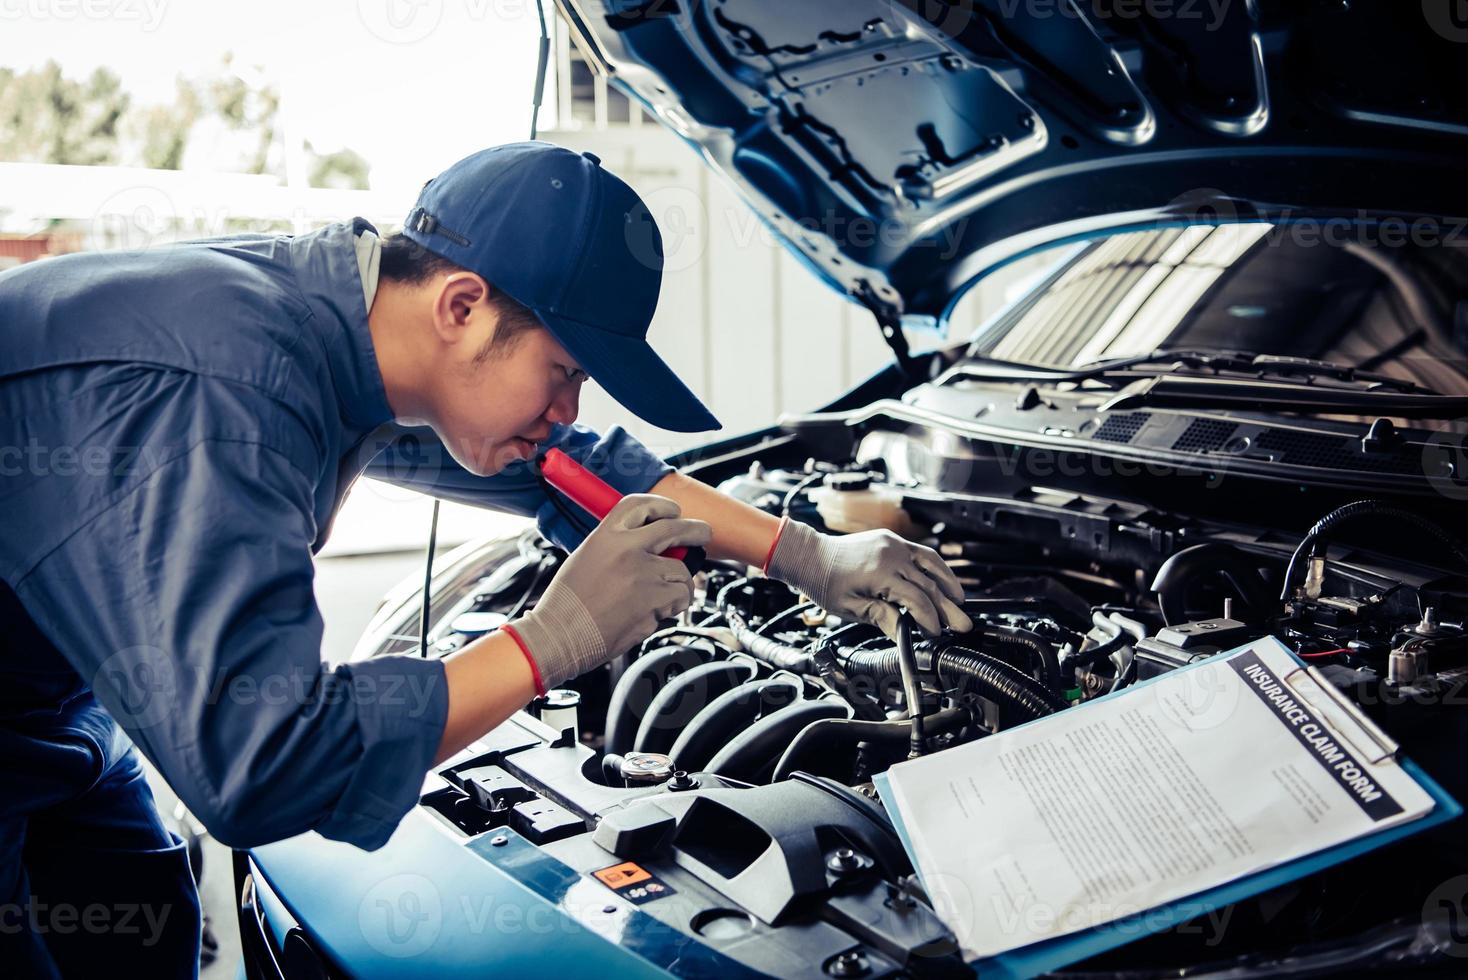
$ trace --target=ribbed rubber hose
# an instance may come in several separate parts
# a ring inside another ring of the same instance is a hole
[[[1288,601],[1300,558],[1308,552],[1324,555],[1324,536],[1345,522],[1364,516],[1389,517],[1413,526],[1437,539],[1468,569],[1468,549],[1454,536],[1438,524],[1411,511],[1374,499],[1367,499],[1346,504],[1324,516],[1311,527],[1293,553],[1286,570],[1279,601]]]
[[[736,628],[734,633],[743,650],[752,656],[778,669],[788,670],[799,673],[815,673],[815,666],[812,656],[808,651],[762,636],[747,628]]]
[[[669,751],[678,767],[690,771],[700,771],[730,741],[757,721],[761,715],[770,716],[797,702],[801,698],[802,684],[797,678],[783,675],[748,681],[731,689],[711,702],[684,727]]]
[[[979,692],[993,700],[1012,706],[1031,718],[1043,717],[1066,707],[1066,702],[1019,669],[981,652],[958,646],[949,646],[939,654],[937,662],[939,679],[947,685],[955,676],[969,679],[980,688]],[[878,678],[900,676],[900,662],[896,649],[851,652],[843,661],[843,666],[848,672]]]
[[[1092,612],[1092,621],[1094,626],[1110,634],[1108,638],[1089,649],[1076,652],[1066,662],[1066,666],[1072,668],[1093,666],[1106,658],[1125,644],[1131,636],[1102,611],[1097,610]]]
[[[939,679],[949,683],[944,674],[964,676],[973,680],[981,687],[998,696],[995,700],[1004,700],[1034,718],[1044,717],[1067,707],[1067,702],[1060,696],[1048,690],[1029,676],[1008,664],[980,652],[960,647],[949,647],[940,654],[938,660]]]
[[[742,781],[756,783],[768,781],[765,773],[777,764],[781,754],[802,730],[815,721],[825,718],[849,717],[850,708],[838,699],[800,701],[757,720],[752,725],[729,740],[703,767],[706,771]]]
[[[1053,646],[1033,632],[1016,627],[999,626],[986,633],[999,645],[1019,647],[1029,652],[1033,660],[1038,664],[1044,683],[1051,689],[1059,686],[1061,677],[1059,661]]]
[[[874,721],[830,717],[813,722],[800,731],[781,755],[770,781],[778,782],[789,777],[803,761],[802,755],[816,755],[829,762],[832,750],[841,742],[848,742],[854,750],[857,743],[865,741],[892,744],[900,743],[909,735],[910,729],[905,719]],[[925,717],[927,731],[939,733],[956,729],[969,720],[969,713],[964,709],[950,706]]]
[[[633,742],[633,751],[668,753],[679,735],[696,715],[724,693],[753,678],[757,667],[746,658],[735,660],[715,660],[686,670],[667,682],[647,706]]]
[[[647,709],[656,696],[670,681],[670,675],[695,668],[711,656],[707,651],[685,646],[669,646],[645,654],[628,666],[610,695],[605,733],[605,752],[623,754],[632,749],[633,743]]]

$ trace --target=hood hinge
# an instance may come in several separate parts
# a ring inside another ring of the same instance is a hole
[[[896,307],[878,297],[867,279],[859,279],[857,288],[853,294],[875,317],[885,343],[893,351],[897,364],[905,376],[910,377],[914,376],[914,367],[908,342],[902,329],[900,317]]]

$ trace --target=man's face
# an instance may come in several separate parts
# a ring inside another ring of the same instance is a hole
[[[435,428],[454,458],[469,471],[480,476],[493,475],[511,463],[534,456],[537,444],[548,437],[554,424],[571,424],[578,415],[580,390],[587,376],[576,362],[545,328],[537,325],[517,332],[509,341],[485,353],[484,344],[459,346],[436,394]]]

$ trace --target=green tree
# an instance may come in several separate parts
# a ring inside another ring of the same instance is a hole
[[[246,173],[267,174],[270,160],[270,151],[277,138],[277,118],[280,105],[280,93],[269,84],[252,85],[240,72],[233,70],[233,55],[227,53],[223,60],[223,71],[216,77],[201,86],[208,105],[232,129],[239,131],[253,131],[257,133],[256,148],[245,166]]]
[[[192,130],[201,113],[200,99],[196,87],[182,77],[176,81],[176,97],[172,104],[141,107],[130,113],[126,121],[128,134],[138,148],[141,165],[148,168],[175,170],[180,169]]]
[[[119,122],[131,104],[117,75],[104,68],[97,68],[84,82],[66,78],[54,59],[39,68],[21,72],[0,68],[0,146],[6,147],[5,157],[16,162],[91,165],[115,163],[119,149]]]
[[[225,164],[248,173],[284,175],[279,124],[280,92],[255,69],[237,69],[231,54],[225,54],[218,69],[203,78],[177,77],[173,103],[133,106],[117,75],[101,67],[84,81],[67,78],[54,60],[38,68],[21,72],[0,66],[0,159],[22,162],[93,165],[136,164],[155,169],[180,169],[199,122],[213,118],[233,133],[242,134],[243,159]],[[320,155],[307,142],[308,184],[315,187],[367,189],[370,168],[365,158],[348,147]]]
[[[370,167],[366,159],[347,147],[328,154],[317,154],[308,141],[305,148],[310,161],[308,185],[312,187],[363,190],[368,189]]]

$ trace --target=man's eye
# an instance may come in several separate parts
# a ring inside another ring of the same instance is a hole
[[[563,366],[563,371],[568,381],[573,382],[580,382],[585,380],[588,376],[584,370],[567,366]]]

